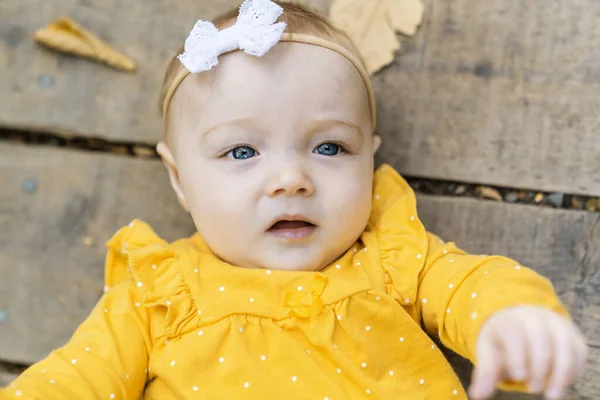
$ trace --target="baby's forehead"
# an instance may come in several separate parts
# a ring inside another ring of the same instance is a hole
[[[197,74],[191,74],[185,79],[173,100],[173,107],[184,107],[187,114],[202,126],[228,119],[267,115],[278,115],[282,118],[296,118],[319,115],[327,119],[349,120],[356,124],[363,123],[364,116],[370,116],[368,94],[364,81],[354,66],[346,58],[335,52],[321,47],[298,43],[280,43],[264,56],[259,58],[239,52],[233,52],[221,57],[217,66],[209,71]]]

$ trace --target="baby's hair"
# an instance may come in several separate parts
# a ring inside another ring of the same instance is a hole
[[[357,49],[350,38],[341,30],[337,28],[324,16],[304,6],[299,4],[281,1],[273,1],[283,8],[282,16],[277,20],[287,23],[286,33],[303,34],[311,35],[319,37],[341,45],[357,57],[364,64]],[[161,112],[167,92],[173,81],[184,67],[177,57],[184,49],[182,44],[179,50],[173,57],[168,66],[160,93],[159,106]],[[227,28],[235,23],[238,15],[238,8],[229,11],[213,19],[212,23],[220,30]]]

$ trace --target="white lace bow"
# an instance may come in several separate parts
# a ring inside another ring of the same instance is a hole
[[[240,6],[238,18],[234,25],[220,31],[210,22],[198,20],[185,42],[183,54],[177,56],[183,65],[192,73],[196,73],[209,70],[218,64],[218,57],[223,54],[238,49],[243,50],[245,53],[259,57],[267,53],[280,39],[286,27],[284,22],[275,23],[283,11],[281,7],[269,0],[247,0]]]

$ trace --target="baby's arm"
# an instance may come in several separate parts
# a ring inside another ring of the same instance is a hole
[[[571,323],[564,317],[568,315],[555,293],[549,280],[505,257],[467,255],[452,243],[445,244],[434,235],[428,234],[429,246],[425,266],[419,277],[418,301],[417,305],[423,326],[431,334],[438,334],[443,344],[477,364],[481,355],[477,348],[482,330],[487,323],[508,310],[519,310],[526,306],[559,318],[566,325]],[[509,318],[512,322],[503,326],[506,338],[518,329],[514,318]],[[514,383],[507,388],[525,390],[524,385],[516,385]],[[550,354],[552,348],[544,349]],[[502,357],[497,360],[502,362]],[[508,356],[508,352],[502,356]]]
[[[46,358],[28,369],[8,387],[0,390],[0,399],[43,399],[47,400],[82,399],[140,399],[146,382],[150,337],[148,330],[148,314],[132,281],[123,281],[114,287],[104,295],[88,318],[77,330],[69,342],[63,347],[54,351]]]

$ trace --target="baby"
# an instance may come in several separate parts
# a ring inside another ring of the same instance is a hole
[[[359,55],[349,39],[323,17],[295,4],[247,0],[240,9],[209,22],[198,22],[186,42],[184,52],[170,63],[160,101],[165,123],[165,140],[157,146],[181,206],[190,213],[198,233],[170,244],[162,240],[144,223],[136,220],[119,231],[107,244],[106,293],[69,342],[23,373],[11,386],[0,392],[1,399],[262,399],[337,400],[346,399],[465,399],[467,395],[445,357],[427,334],[435,336],[447,347],[476,363],[470,395],[477,399],[490,397],[496,387],[545,393],[549,398],[558,399],[582,372],[587,352],[583,337],[568,318],[549,281],[512,260],[498,256],[469,255],[425,230],[417,215],[414,191],[389,165],[374,171],[374,156],[382,140],[374,134],[376,113],[371,82]]]

